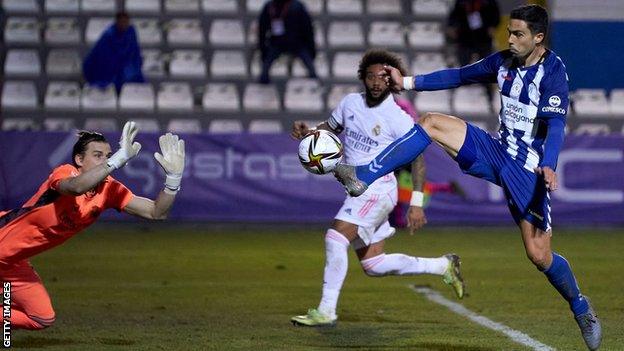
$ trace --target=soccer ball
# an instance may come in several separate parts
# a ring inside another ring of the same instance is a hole
[[[342,158],[342,144],[338,137],[329,131],[319,129],[311,132],[304,137],[300,142],[298,151],[299,159],[303,167],[308,171],[315,174],[325,174],[333,171]]]

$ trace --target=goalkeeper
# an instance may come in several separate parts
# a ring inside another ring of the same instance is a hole
[[[84,131],[78,133],[79,138],[73,148],[72,157],[73,164],[65,164],[54,169],[35,194],[20,208],[0,213],[0,280],[11,283],[11,309],[10,320],[12,328],[37,330],[49,327],[55,320],[55,314],[48,294],[40,278],[28,261],[32,256],[59,245],[93,223],[104,209],[112,208],[146,219],[165,219],[179,190],[184,166],[184,141],[169,133],[159,138],[161,152],[153,155],[166,173],[164,188],[155,201],[135,195],[121,183],[110,176],[113,171],[122,167],[139,153],[142,145],[133,141],[139,129],[134,122],[127,122],[123,128],[119,150],[113,154],[110,146],[102,134]]]

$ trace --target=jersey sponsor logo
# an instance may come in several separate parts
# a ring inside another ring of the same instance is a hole
[[[378,142],[370,137],[350,128],[345,128],[345,140],[347,144],[356,150],[360,150],[365,152],[369,152],[373,147],[377,147],[379,144]]]
[[[549,112],[558,113],[564,115],[566,114],[566,110],[563,108],[560,107],[544,106],[541,111],[544,112]]]
[[[554,95],[549,98],[549,102],[550,106],[555,107],[556,107],[560,106],[561,102],[561,100],[558,96]]]
[[[525,108],[508,102],[505,104],[504,113],[505,117],[514,121],[515,122],[523,122],[534,123],[535,118],[531,118],[525,115]]]

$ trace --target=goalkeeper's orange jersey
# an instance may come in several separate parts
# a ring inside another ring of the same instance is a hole
[[[21,208],[0,213],[0,266],[9,265],[30,257],[62,243],[94,222],[103,210],[111,208],[122,210],[134,196],[132,192],[121,183],[110,176],[106,177],[98,186],[86,193],[78,196],[64,195],[57,191],[61,180],[79,175],[78,169],[68,163],[55,168],[46,181],[42,184],[38,190]]]

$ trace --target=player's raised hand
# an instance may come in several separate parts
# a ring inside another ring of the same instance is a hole
[[[410,206],[407,215],[407,221],[408,227],[410,231],[410,235],[413,235],[415,231],[423,227],[427,222],[426,216],[422,207],[414,206]]]
[[[119,143],[120,149],[108,159],[107,164],[114,169],[118,169],[124,166],[127,162],[138,154],[141,148],[141,144],[134,141],[139,129],[137,124],[131,120],[125,123]]]
[[[399,70],[399,69],[389,65],[384,65],[384,69],[386,73],[386,82],[389,88],[394,92],[399,92],[404,89],[403,82],[403,76]]]
[[[553,191],[557,190],[558,186],[557,177],[556,172],[549,167],[545,166],[546,167],[539,167],[535,168],[535,172],[539,175],[543,176],[546,186],[546,187],[549,191]]]
[[[179,190],[185,163],[185,145],[184,140],[178,138],[178,136],[171,133],[167,133],[159,137],[159,142],[161,153],[154,153],[154,157],[166,173],[165,188],[176,193]]]
[[[295,121],[293,124],[292,130],[290,136],[291,134],[291,137],[297,140],[299,140],[309,133],[310,130],[306,123],[302,121]]]

